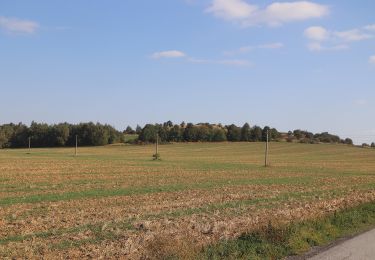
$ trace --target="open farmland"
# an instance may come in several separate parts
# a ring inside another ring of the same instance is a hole
[[[315,218],[336,210],[375,200],[375,149],[363,149],[341,145],[314,145],[279,143],[271,143],[270,158],[271,167],[263,168],[264,143],[189,143],[159,146],[162,161],[152,161],[154,146],[128,146],[124,145],[88,148],[80,148],[78,157],[74,158],[74,148],[52,149],[33,149],[29,154],[27,149],[0,150],[0,257],[88,258],[92,257],[159,258],[174,255],[184,258],[191,258],[204,246],[225,239],[235,238],[268,223],[287,223],[291,221]]]

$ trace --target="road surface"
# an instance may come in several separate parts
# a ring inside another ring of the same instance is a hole
[[[308,259],[313,260],[375,260],[375,228],[374,230],[364,233],[358,236],[332,247],[327,250],[318,254]]]

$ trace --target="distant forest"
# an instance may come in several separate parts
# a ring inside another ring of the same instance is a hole
[[[80,146],[99,146],[117,143],[125,143],[125,137],[131,135],[134,137],[126,142],[135,144],[150,143],[154,143],[158,135],[160,143],[179,142],[257,142],[266,141],[268,132],[270,141],[280,141],[310,143],[340,143],[352,145],[353,141],[349,138],[343,139],[336,135],[325,133],[314,134],[307,131],[297,130],[281,133],[276,128],[254,126],[252,127],[247,123],[240,127],[233,124],[227,125],[203,123],[197,124],[188,123],[174,124],[170,121],[160,124],[147,124],[142,128],[138,125],[135,130],[129,126],[123,131],[119,131],[110,125],[90,122],[86,123],[75,124],[63,123],[50,125],[42,123],[32,122],[30,126],[21,123],[17,124],[12,123],[8,124],[0,125],[0,148],[13,148],[28,147],[29,137],[32,147],[57,147],[74,146],[76,135]]]

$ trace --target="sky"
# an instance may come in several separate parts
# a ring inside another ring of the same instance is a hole
[[[298,129],[320,132],[328,131],[344,137],[350,137],[357,143],[375,141],[375,0],[284,1],[254,0],[113,0],[109,1],[89,0],[32,0],[0,0],[0,123],[19,122],[29,124],[33,121],[51,123],[66,122],[75,123],[91,121],[111,124],[121,131],[128,125],[165,122],[171,119],[174,123],[187,122],[234,123],[241,126],[246,122],[255,125],[276,127],[280,131]]]

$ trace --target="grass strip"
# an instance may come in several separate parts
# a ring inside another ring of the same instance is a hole
[[[312,247],[326,245],[340,238],[351,235],[357,234],[370,228],[375,225],[375,202],[371,202],[352,208],[343,210],[327,216],[314,220],[305,221],[297,223],[292,223],[286,226],[282,226],[274,225],[270,222],[267,226],[263,227],[256,231],[240,236],[238,239],[222,241],[217,244],[209,246],[203,250],[197,258],[202,259],[281,259],[288,256],[299,255],[306,253]]]
[[[7,206],[17,204],[27,203],[36,204],[34,203],[49,202],[75,200],[89,198],[100,198],[118,196],[126,196],[147,194],[165,192],[174,192],[195,189],[213,189],[227,186],[248,185],[264,185],[285,184],[285,185],[292,184],[308,184],[312,182],[312,178],[290,177],[285,178],[249,179],[241,179],[229,181],[225,180],[225,181],[210,182],[191,184],[178,184],[161,186],[151,187],[142,187],[115,189],[107,190],[99,189],[87,190],[76,192],[71,192],[50,194],[38,194],[20,197],[8,197],[0,199],[0,206]]]

